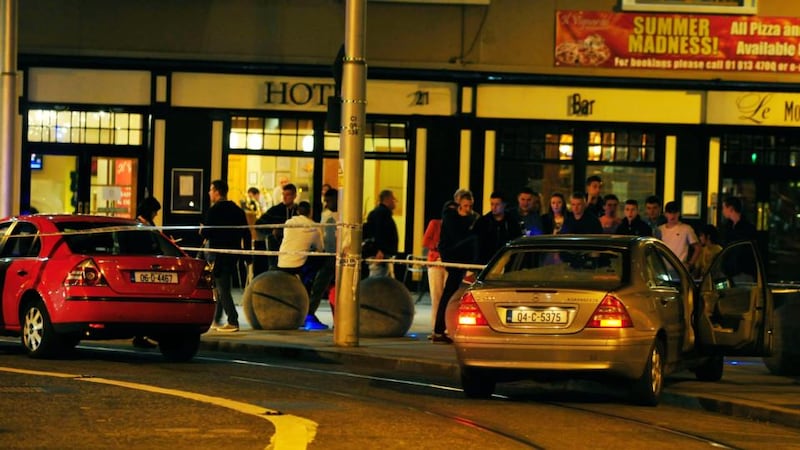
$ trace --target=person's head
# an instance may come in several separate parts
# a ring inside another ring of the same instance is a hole
[[[297,211],[298,215],[307,216],[305,217],[310,217],[311,213],[311,206],[309,202],[305,201],[300,201],[297,207]]]
[[[442,211],[442,215],[444,215],[446,211],[450,209],[457,210],[459,205],[456,201],[452,200],[448,200],[443,204]]]
[[[291,183],[286,183],[282,188],[282,203],[287,206],[292,206],[297,198],[297,189],[295,185]]]
[[[631,221],[637,217],[639,213],[639,208],[637,200],[633,199],[628,199],[625,203],[624,210],[624,214],[627,219]]]
[[[519,192],[517,196],[518,207],[518,211],[524,215],[526,215],[531,212],[535,211],[535,203],[538,198],[535,192],[531,189],[527,187],[523,187]]]
[[[286,176],[280,176],[279,179],[278,183],[280,187],[285,187],[288,183],[289,185],[289,178]]]
[[[229,187],[226,181],[220,179],[211,181],[209,193],[209,197],[212,204],[222,200],[226,199]]]
[[[326,183],[324,183],[321,188],[321,194],[323,197],[323,199],[325,195],[328,191],[328,190],[332,189],[332,186],[330,184]]]
[[[572,212],[576,219],[580,219],[585,211],[586,205],[586,200],[585,196],[583,192],[575,192],[571,195],[570,202],[571,213]]]
[[[551,212],[555,215],[555,214],[564,215],[564,210],[566,203],[564,195],[560,193],[556,192],[551,195],[549,204]]]
[[[468,189],[460,188],[454,192],[453,199],[456,203],[458,203],[463,195],[467,193],[471,195],[471,191],[468,190]]]
[[[467,192],[462,195],[458,203],[457,211],[459,215],[463,216],[467,216],[472,214],[472,208],[474,200],[471,192]]]
[[[247,193],[248,197],[256,199],[258,199],[260,195],[260,192],[258,188],[254,187],[250,187],[249,189],[248,187]]]
[[[392,190],[382,190],[379,195],[379,199],[380,203],[387,207],[388,209],[393,210],[396,208],[397,200]]]
[[[662,204],[660,198],[654,195],[646,197],[645,204],[645,212],[647,216],[650,220],[654,220],[658,219],[662,214],[661,207]]]
[[[161,205],[159,201],[152,197],[147,197],[142,200],[137,209],[137,216],[141,217],[149,222],[153,222],[154,218],[161,209]]]
[[[593,175],[586,178],[586,193],[589,198],[595,198],[599,196],[602,184],[601,176]]]
[[[617,196],[613,194],[607,194],[603,199],[603,205],[604,215],[611,217],[616,217],[619,204],[619,200]]]
[[[741,216],[742,208],[743,208],[742,201],[739,197],[729,196],[723,200],[723,206],[722,211],[723,215],[726,219],[731,220],[735,222],[738,221]]]
[[[504,215],[506,206],[505,196],[500,192],[495,191],[490,194],[490,206],[491,214],[496,217],[500,217],[500,218]]]
[[[719,233],[717,229],[714,225],[710,224],[705,224],[701,229],[698,238],[702,246],[713,244],[719,244]]]
[[[677,202],[671,201],[665,204],[664,210],[665,216],[667,220],[667,223],[672,225],[676,224],[679,220],[680,216],[680,208]]]
[[[326,208],[335,213],[338,209],[338,190],[334,188],[330,188],[324,192],[323,197],[324,203]]]

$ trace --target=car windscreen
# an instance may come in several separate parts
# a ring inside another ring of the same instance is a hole
[[[56,224],[59,230],[64,233],[64,240],[73,253],[91,255],[159,256],[169,256],[178,257],[183,256],[182,252],[174,243],[157,231],[133,225],[128,226],[118,223],[78,222],[61,222]]]
[[[508,249],[491,262],[481,274],[480,279],[487,282],[507,282],[511,284],[523,284],[527,286],[563,288],[613,290],[628,282],[627,266],[629,257],[627,250],[602,248],[591,249],[579,248],[512,248]]]

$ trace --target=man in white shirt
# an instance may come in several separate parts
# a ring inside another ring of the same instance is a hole
[[[698,258],[700,247],[699,241],[693,229],[690,225],[684,223],[679,220],[680,213],[678,205],[674,200],[665,205],[664,211],[667,222],[659,227],[661,240],[672,250],[685,265],[688,268],[692,268]],[[690,255],[690,246],[692,250]]]
[[[308,258],[308,255],[298,253],[302,252],[317,251],[321,251],[323,248],[322,234],[319,228],[312,225],[317,224],[310,218],[311,210],[310,202],[303,201],[298,204],[296,216],[292,217],[285,222],[284,237],[279,249],[280,253],[278,257],[278,269],[297,275],[301,275],[302,269]]]

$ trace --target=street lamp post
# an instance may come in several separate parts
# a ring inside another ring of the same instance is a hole
[[[346,12],[344,54],[342,62],[342,73],[340,155],[340,165],[344,174],[343,212],[337,260],[336,311],[334,318],[334,341],[336,346],[353,347],[358,346],[359,286],[361,265],[363,176],[365,118],[366,114],[366,70],[365,47],[366,19],[366,0],[346,0]]]

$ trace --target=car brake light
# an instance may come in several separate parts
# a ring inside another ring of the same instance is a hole
[[[207,265],[203,270],[200,277],[198,281],[197,287],[200,289],[213,289],[214,285],[212,272]]]
[[[69,286],[106,286],[106,280],[95,263],[92,259],[86,259],[78,264],[69,271],[64,282],[64,285]]]
[[[466,292],[461,298],[459,307],[457,313],[458,321],[458,325],[479,326],[488,326],[488,322],[480,310],[471,292]]]
[[[597,307],[586,325],[587,328],[625,328],[634,327],[631,318],[622,302],[608,293]]]

